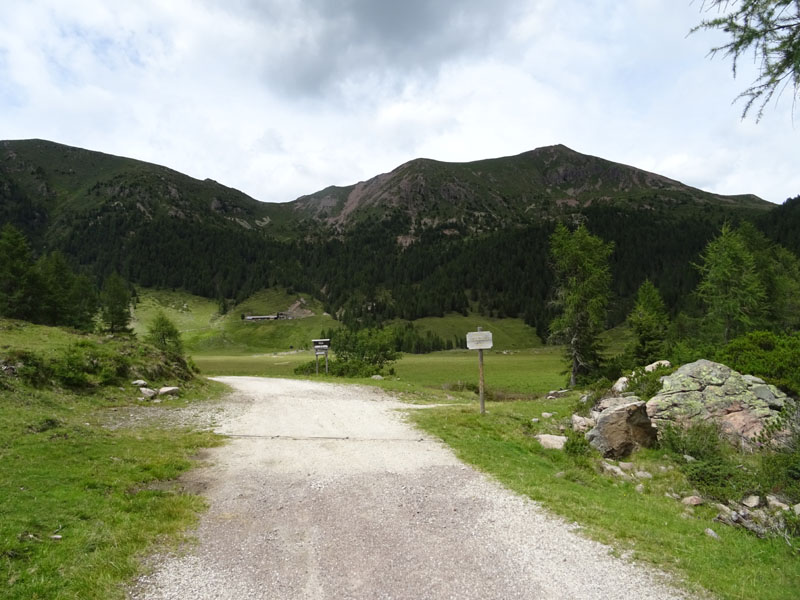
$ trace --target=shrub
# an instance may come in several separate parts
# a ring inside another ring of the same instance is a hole
[[[567,430],[565,433],[567,440],[564,446],[564,452],[570,456],[585,456],[589,454],[591,450],[590,444],[583,434],[575,432],[571,430]]]
[[[780,335],[766,331],[756,331],[734,339],[717,353],[716,359],[721,362],[742,373],[756,375],[769,381],[795,397],[800,396],[800,346],[800,332],[789,335]]]
[[[643,368],[637,368],[629,379],[628,390],[645,401],[658,394],[662,387],[661,378],[673,372],[676,368],[668,367],[660,367],[650,372],[646,372]]]
[[[161,311],[158,312],[148,327],[148,334],[144,339],[169,355],[183,357],[183,347],[180,333],[175,324]]]

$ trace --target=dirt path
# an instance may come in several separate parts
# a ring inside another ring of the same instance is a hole
[[[457,461],[449,450],[405,423],[395,408],[406,407],[371,389],[297,381],[238,377],[218,378],[236,389],[232,409],[216,429],[233,437],[228,445],[208,451],[209,466],[191,471],[189,484],[203,490],[211,505],[195,532],[198,542],[183,555],[156,557],[154,574],[142,578],[129,595],[135,599],[336,599],[340,598],[477,599],[668,599],[688,597],[665,584],[658,575],[610,556],[608,548],[578,536],[572,527]]]

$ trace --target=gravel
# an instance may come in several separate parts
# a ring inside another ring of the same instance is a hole
[[[458,461],[449,449],[407,424],[398,410],[412,408],[370,388],[247,377],[217,378],[235,388],[230,411],[217,412],[216,430],[231,437],[229,444],[206,452],[207,465],[189,472],[184,483],[189,489],[202,490],[210,505],[193,534],[197,539],[180,553],[151,557],[152,573],[141,577],[129,591],[130,599],[402,599],[625,599],[671,599],[691,597],[671,585],[666,575],[612,556],[610,548],[582,537],[575,526],[549,514],[532,501],[508,491],[493,480]]]

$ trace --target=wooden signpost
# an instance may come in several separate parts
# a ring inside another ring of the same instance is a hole
[[[477,327],[478,331],[467,333],[467,348],[470,349],[478,350],[479,366],[479,384],[480,410],[481,414],[485,414],[485,406],[483,352],[484,349],[491,349],[493,344],[492,339],[492,333],[488,331],[484,332],[481,327]]]
[[[325,373],[328,374],[328,352],[330,344],[330,338],[326,338],[324,339],[313,339],[312,343],[314,347],[316,364],[316,374],[319,375],[319,357],[324,354],[325,360]]]

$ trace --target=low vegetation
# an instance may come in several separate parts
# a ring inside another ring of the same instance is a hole
[[[167,417],[190,404],[221,394],[221,386],[194,379],[183,358],[123,335],[102,337],[0,318],[0,498],[0,597],[11,599],[50,598],[123,599],[122,585],[141,570],[141,558],[157,544],[176,543],[204,507],[203,499],[184,491],[175,479],[194,464],[191,457],[202,448],[218,444],[221,439],[207,431],[195,431],[173,423]],[[181,397],[167,398],[145,410],[130,379],[144,377],[151,386],[180,384]]]

